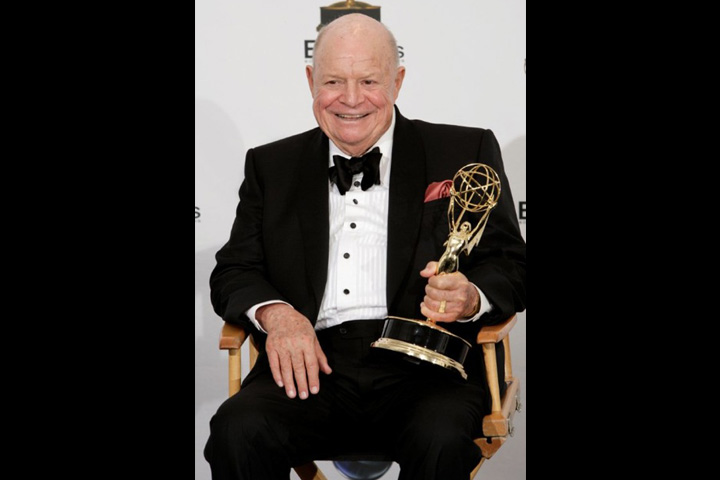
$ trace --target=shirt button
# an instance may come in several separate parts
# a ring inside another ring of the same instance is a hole
[[[355,187],[359,187],[361,184],[361,182],[359,181],[355,181],[354,184]]]
[[[351,292],[347,289],[344,289],[343,292],[343,293],[347,295]]]
[[[350,256],[350,254],[348,253],[344,253],[343,257],[346,259],[348,259]]]
[[[355,229],[357,225],[354,222],[350,224],[350,228]]]
[[[353,199],[353,203],[357,205],[358,204],[358,200],[357,199]]]

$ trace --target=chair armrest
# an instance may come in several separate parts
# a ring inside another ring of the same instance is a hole
[[[219,346],[221,350],[239,349],[247,338],[247,332],[240,326],[225,322],[222,328]]]
[[[480,344],[497,343],[503,340],[509,333],[514,326],[517,320],[517,315],[515,314],[504,321],[496,325],[488,326],[483,326],[477,336],[477,343]]]

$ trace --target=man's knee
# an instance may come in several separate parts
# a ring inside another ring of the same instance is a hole
[[[467,427],[451,422],[443,421],[443,414],[439,412],[429,421],[416,421],[406,429],[397,446],[397,459],[403,473],[402,478],[417,480],[425,480],[443,478],[452,479],[467,478],[470,472],[480,460],[482,455],[479,447],[474,443],[472,435]]]
[[[427,422],[415,422],[409,426],[404,437],[404,441],[412,445],[412,449],[418,451],[441,450],[448,449],[452,450],[462,447],[463,443],[472,442],[472,439],[464,426],[458,426],[451,423],[441,421],[442,416],[441,413],[435,421]]]
[[[261,402],[233,398],[223,403],[210,421],[210,435],[212,440],[239,448],[252,446],[256,448],[260,447],[268,449],[272,449],[277,440],[276,432],[273,432],[272,420],[273,414],[264,408]]]

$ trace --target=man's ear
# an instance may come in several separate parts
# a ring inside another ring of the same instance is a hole
[[[313,67],[307,64],[306,69],[306,75],[309,87],[312,94],[314,91],[313,70]]]
[[[401,66],[397,68],[397,70],[395,80],[395,96],[394,100],[397,100],[400,90],[402,86],[405,74],[405,70],[406,71],[404,66]]]

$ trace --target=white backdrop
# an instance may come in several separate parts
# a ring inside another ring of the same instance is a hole
[[[217,350],[221,322],[210,307],[208,280],[216,252],[227,240],[237,202],[237,192],[242,179],[246,149],[316,127],[311,108],[311,96],[305,79],[306,41],[314,41],[320,21],[320,7],[330,5],[333,1],[311,0],[238,1],[234,0],[196,0],[195,11],[195,378],[195,480],[209,480],[212,476],[201,453],[209,432],[208,421],[227,394],[227,353]],[[439,123],[459,124],[493,129],[500,144],[523,232],[526,236],[525,172],[526,168],[526,11],[525,0],[457,0],[431,1],[385,0],[368,3],[381,6],[381,20],[395,33],[407,72],[397,103],[404,116]],[[477,479],[512,480],[525,479],[525,421],[527,417],[525,339],[525,312],[511,334],[513,368],[522,381],[523,412],[515,416],[515,435],[481,469]],[[319,462],[329,480],[345,479],[329,462]],[[382,480],[396,480],[399,469],[395,464]]]

